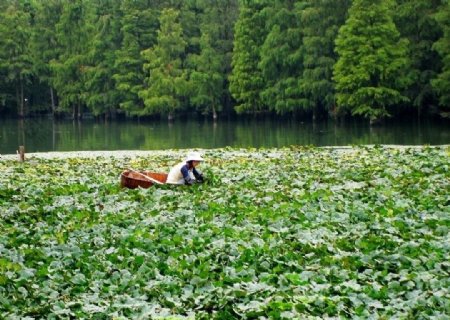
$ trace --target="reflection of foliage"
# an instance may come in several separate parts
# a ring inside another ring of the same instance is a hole
[[[284,147],[292,145],[339,146],[345,145],[394,144],[416,145],[425,144],[444,144],[449,142],[450,133],[445,123],[427,123],[416,125],[410,123],[400,124],[387,124],[383,126],[371,128],[363,123],[357,122],[337,123],[333,122],[313,123],[301,123],[293,121],[254,120],[250,121],[208,122],[201,122],[193,120],[176,121],[172,123],[162,122],[115,121],[105,122],[85,121],[81,122],[63,121],[54,122],[50,119],[28,119],[21,121],[0,121],[0,153],[14,154],[18,146],[24,144],[29,152],[87,150],[149,150],[197,148],[242,147]]]
[[[182,152],[156,152],[146,157],[47,160],[37,159],[23,163],[0,161],[0,283],[2,290],[0,312],[5,318],[40,317],[112,318],[121,315],[127,318],[163,318],[187,315],[201,319],[266,317],[303,319],[311,317],[356,318],[400,318],[419,313],[426,318],[446,316],[448,302],[448,272],[444,266],[448,263],[448,150],[436,148],[409,149],[358,148],[343,150],[294,147],[289,149],[250,150],[246,149],[206,150],[202,170],[212,183],[191,186],[166,186],[132,190],[118,188],[118,175],[124,167],[161,171],[184,156]]]

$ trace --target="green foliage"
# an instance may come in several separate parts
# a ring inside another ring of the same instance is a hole
[[[442,69],[437,78],[432,83],[434,88],[438,94],[440,98],[439,102],[442,107],[446,108],[447,111],[450,107],[450,21],[450,2],[447,2],[443,4],[440,11],[436,16],[443,30],[443,35],[441,39],[434,44],[433,48],[441,55],[443,64]]]
[[[145,107],[139,114],[144,115],[158,113],[167,114],[171,117],[174,112],[182,107],[181,100],[186,93],[187,83],[187,76],[182,64],[182,57],[185,52],[185,48],[186,44],[182,37],[183,31],[181,25],[178,21],[179,12],[172,9],[164,9],[161,14],[160,19],[160,28],[157,39],[157,43],[154,47],[141,52],[145,61],[144,68],[147,75],[146,79],[147,87],[140,91],[139,95],[144,101]]]
[[[437,104],[437,95],[432,91],[431,80],[435,78],[441,67],[441,60],[436,52],[432,49],[433,44],[442,36],[441,28],[435,18],[435,15],[438,11],[441,0],[397,0],[398,4],[394,13],[394,17],[397,27],[400,32],[402,37],[408,39],[408,52],[411,62],[409,69],[409,77],[411,77],[411,83],[406,93],[413,106],[417,108],[419,113],[423,111],[428,111],[432,106]]]
[[[95,34],[91,42],[87,61],[88,65],[85,70],[85,76],[86,80],[85,84],[86,90],[85,100],[88,107],[94,115],[104,114],[110,112],[114,113],[119,104],[119,97],[114,79],[112,76],[115,72],[114,66],[116,59],[116,53],[120,46],[120,23],[120,15],[119,8],[121,2],[116,0],[104,0],[96,3],[94,16],[97,20],[94,22]]]
[[[229,100],[229,95],[226,81],[226,77],[231,67],[232,36],[231,32],[235,19],[236,5],[233,6],[234,1],[226,0],[228,1],[201,1],[197,3],[203,10],[199,15],[198,19],[201,21],[199,30],[200,34],[198,41],[199,52],[189,55],[187,61],[187,67],[191,69],[190,73],[190,101],[198,110],[204,114],[212,114],[213,118],[216,118],[218,113],[222,111],[223,107],[223,101]]]
[[[261,94],[264,104],[273,110],[280,114],[291,112],[303,106],[304,100],[299,83],[302,70],[302,34],[298,15],[294,9],[292,1],[277,1],[277,5],[265,8],[261,14],[266,22],[266,29],[268,33],[261,48],[259,67],[261,69],[264,79],[265,87]]]
[[[191,76],[191,82],[192,90],[191,101],[196,106],[205,114],[212,113],[214,118],[218,117],[216,112],[221,110],[221,98],[223,94],[223,88],[224,80],[222,71],[224,63],[224,58],[214,47],[212,41],[213,36],[209,35],[208,31],[203,31],[200,41],[201,54],[197,55],[192,55],[190,58],[190,62],[195,66]]]
[[[213,115],[237,113],[310,114],[315,118],[340,112],[366,116],[374,121],[388,115],[400,116],[409,103],[418,108],[418,116],[436,113],[438,103],[445,109],[448,105],[446,44],[447,40],[448,0],[354,0],[279,0],[273,1],[221,0],[162,0],[158,1],[138,0],[70,0],[5,0],[0,2],[0,112],[16,113],[21,116],[49,111],[55,114],[70,114],[77,118],[84,112],[96,115],[113,115],[117,112],[129,116],[140,116],[198,112]],[[161,22],[165,11],[170,9],[178,11],[177,23],[179,34],[161,36]],[[170,57],[164,53],[164,46],[184,48]],[[171,38],[177,42],[169,45],[158,42],[158,36]],[[168,64],[177,68],[169,76],[163,65]],[[353,6],[350,18],[343,27],[351,2]]]
[[[114,68],[115,72],[113,76],[118,93],[120,96],[120,106],[126,113],[134,115],[142,112],[144,105],[142,100],[139,96],[139,92],[143,90],[145,77],[143,68],[144,60],[141,54],[142,51],[151,47],[156,43],[156,31],[158,27],[158,16],[155,8],[148,6],[148,1],[139,1],[127,0],[121,2],[121,10],[122,14],[121,25],[121,45],[119,49],[116,53]]]
[[[59,95],[59,107],[63,110],[69,111],[72,110],[72,117],[77,118],[81,117],[82,109],[85,99],[84,95],[85,93],[84,75],[87,63],[88,41],[92,28],[87,22],[90,8],[87,0],[74,0],[64,6],[62,14],[59,21],[56,26],[56,39],[61,49],[59,56],[55,59],[51,61],[50,66],[54,75],[53,84]]]
[[[10,84],[14,87],[14,95],[7,96],[4,95],[2,100],[13,100],[17,106],[17,114],[22,117],[25,116],[25,99],[29,100],[26,94],[26,86],[29,82],[33,74],[32,59],[30,48],[31,27],[30,26],[30,14],[26,10],[17,0],[5,5],[5,10],[0,13],[0,73],[3,77],[2,82],[7,85]]]
[[[447,317],[449,304],[448,249],[449,214],[448,191],[448,148],[381,148],[318,149],[293,146],[287,149],[249,149],[205,150],[206,162],[199,167],[209,179],[209,183],[191,186],[165,186],[131,190],[118,188],[118,174],[125,168],[166,171],[184,155],[183,151],[156,152],[150,156],[133,158],[45,159],[34,158],[24,163],[0,160],[0,312],[3,318],[51,318],[234,319],[267,318],[275,319],[350,318],[404,319],[411,318],[434,319]]]
[[[38,1],[34,2],[34,23],[31,44],[31,48],[33,60],[33,66],[34,72],[47,93],[45,103],[47,107],[50,103],[54,112],[56,108],[56,98],[53,89],[54,74],[51,69],[50,65],[51,61],[57,59],[61,53],[61,48],[57,42],[56,27],[63,10],[63,5],[61,1],[57,0],[50,0],[46,1]]]
[[[234,46],[232,60],[232,71],[229,78],[230,84],[229,90],[233,97],[238,102],[234,109],[239,113],[255,113],[267,110],[267,107],[261,99],[260,94],[264,87],[264,82],[262,72],[258,66],[260,59],[260,50],[265,38],[264,18],[261,12],[265,5],[258,2],[246,2],[240,6],[239,16],[234,29]]]
[[[392,19],[392,2],[388,0],[369,1],[365,0],[355,0],[349,12],[349,17],[344,26],[340,29],[336,44],[336,48],[339,58],[334,68],[334,79],[336,83],[337,101],[339,110],[348,110],[354,115],[362,115],[374,122],[382,118],[391,115],[387,109],[407,100],[401,90],[405,88],[410,80],[405,74],[408,66],[407,47],[407,42],[399,39],[399,34]]]
[[[305,98],[303,104],[305,109],[313,109],[313,115],[325,109],[330,113],[334,113],[336,108],[334,88],[334,84],[332,80],[333,67],[338,57],[334,50],[335,47],[334,42],[337,36],[339,28],[344,24],[350,4],[350,0],[331,0],[323,1],[307,0],[299,3],[298,7],[303,37],[304,62],[303,73],[300,79],[300,88]]]

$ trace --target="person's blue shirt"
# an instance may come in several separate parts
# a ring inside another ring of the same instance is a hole
[[[203,178],[201,174],[197,171],[195,167],[194,167],[191,169],[193,174],[195,178],[195,180],[193,179],[192,178],[189,173],[190,168],[188,163],[187,163],[181,167],[181,172],[185,181],[186,184],[193,184],[195,181],[196,180],[200,182],[204,181],[203,180]]]

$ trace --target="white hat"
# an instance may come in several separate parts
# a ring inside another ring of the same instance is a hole
[[[192,152],[187,155],[186,162],[191,161],[204,161],[204,160],[201,156],[199,152]]]

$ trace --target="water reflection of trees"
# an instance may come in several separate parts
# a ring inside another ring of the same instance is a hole
[[[15,153],[19,145],[24,145],[27,151],[45,151],[53,150],[48,143],[48,136],[51,136],[52,128],[47,124],[52,123],[45,119],[20,119],[18,120],[4,120],[0,121],[0,153]],[[26,147],[31,146],[30,150]]]
[[[61,150],[69,149],[76,150],[116,150],[120,149],[139,150],[152,150],[174,148],[216,148],[224,145],[231,145],[235,139],[226,133],[231,130],[226,125],[209,122],[202,123],[194,121],[169,123],[165,122],[121,122],[99,123],[74,128],[72,132],[64,129],[64,124],[59,125],[59,140]]]
[[[118,121],[108,122],[84,121],[52,121],[52,119],[26,119],[24,120],[0,120],[0,153],[15,153],[19,145],[25,145],[27,152],[47,151],[94,150],[144,150],[194,148],[245,147],[280,147],[292,145],[314,145],[319,146],[377,144],[402,144],[407,145],[430,144],[447,144],[450,140],[450,132],[446,126],[427,123],[420,125],[400,124],[371,127],[359,122],[340,123],[331,121],[318,123],[304,123],[292,120],[281,121],[265,120],[220,121],[216,123],[209,121],[177,121],[170,123],[165,121],[159,122]]]

